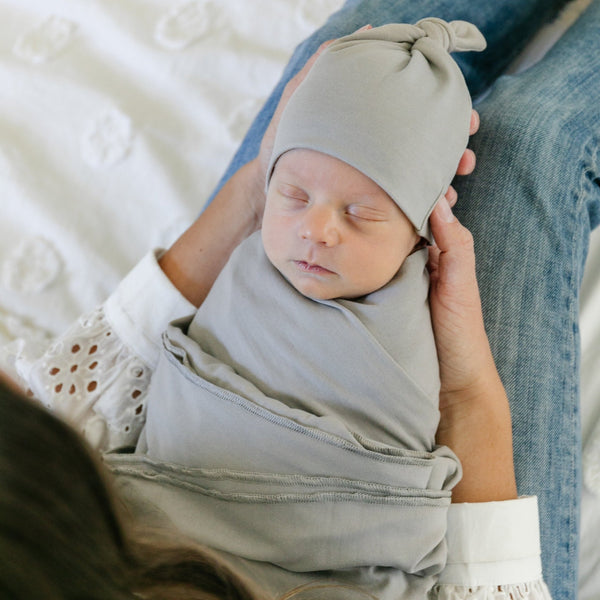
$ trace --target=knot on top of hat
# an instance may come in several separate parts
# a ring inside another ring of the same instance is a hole
[[[462,51],[480,51],[486,48],[486,42],[484,37],[476,26],[468,22],[459,20],[455,21],[447,22],[441,19],[432,17],[423,19],[417,22],[416,26],[425,32],[426,37],[439,43],[447,52]]]

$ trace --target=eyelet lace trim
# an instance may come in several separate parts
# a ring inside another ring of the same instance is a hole
[[[29,376],[29,382],[35,396],[52,410],[60,414],[81,431],[92,445],[104,450],[125,446],[135,445],[145,421],[146,409],[145,399],[152,372],[122,341],[111,328],[105,316],[103,308],[99,307],[91,313],[82,317],[33,364]]]
[[[517,584],[494,586],[488,586],[466,587],[446,584],[435,586],[430,595],[430,600],[546,600],[552,600],[549,591],[542,579],[532,582]]]

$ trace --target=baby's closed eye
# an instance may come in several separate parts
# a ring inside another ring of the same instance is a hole
[[[380,210],[370,206],[354,204],[347,207],[346,212],[348,215],[356,219],[367,221],[382,221],[387,220],[388,216],[385,211]]]
[[[282,206],[289,208],[300,208],[306,205],[309,201],[309,196],[302,190],[294,186],[284,184],[277,187],[277,190]]]
[[[281,184],[278,188],[279,193],[283,196],[287,198],[304,201],[308,201],[308,194],[298,187],[287,184]]]

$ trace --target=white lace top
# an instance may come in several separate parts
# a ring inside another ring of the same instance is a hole
[[[32,353],[20,347],[11,358],[14,368],[34,396],[54,411],[62,415],[84,435],[93,446],[104,452],[125,445],[134,445],[144,424],[146,409],[145,400],[149,383],[158,359],[161,333],[171,320],[191,314],[195,308],[181,296],[158,266],[156,253],[149,253],[132,271],[103,305],[77,321],[36,360],[26,358]],[[530,497],[511,501],[474,504],[452,504],[449,511],[448,534],[448,563],[432,596],[441,600],[528,600],[549,599],[550,595],[542,579],[537,506],[536,498]]]

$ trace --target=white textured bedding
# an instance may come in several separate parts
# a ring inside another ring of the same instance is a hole
[[[342,4],[342,0],[203,0],[175,3],[164,0],[134,0],[75,2],[68,0],[2,0],[0,8],[0,358],[18,348],[30,352],[36,340],[42,341],[61,331],[80,314],[101,302],[114,288],[119,280],[151,246],[168,245],[200,210],[248,126],[277,79],[294,46]],[[584,461],[585,482],[580,599],[600,598],[600,425],[600,233],[594,233],[582,301]],[[547,28],[517,65],[520,69],[537,58],[589,0],[576,1],[555,25]]]

